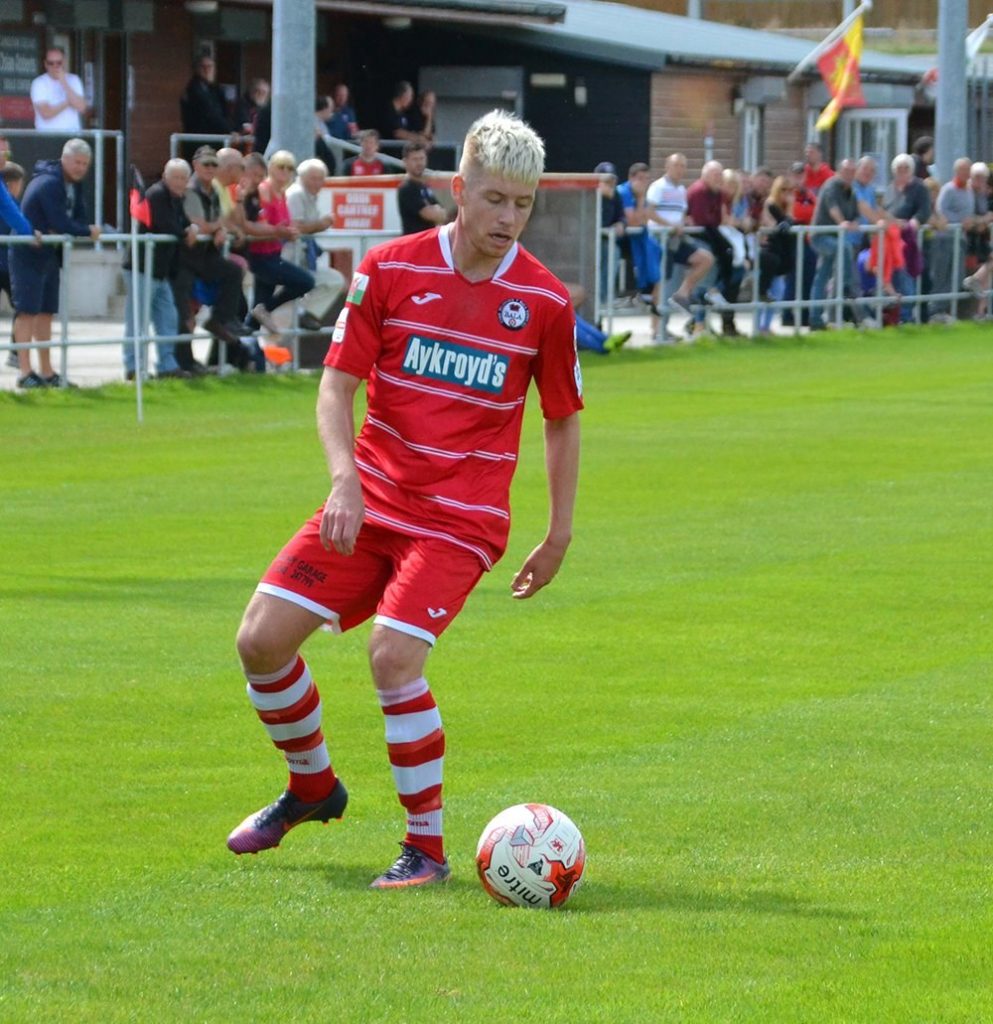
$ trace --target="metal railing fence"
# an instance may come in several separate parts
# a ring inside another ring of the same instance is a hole
[[[917,230],[917,244],[923,258],[926,237],[952,240],[951,291],[923,293],[923,274],[916,277],[914,295],[894,296],[885,292],[883,236],[889,225],[881,222],[874,225],[862,225],[857,229],[834,226],[792,225],[787,232],[795,238],[794,297],[771,302],[760,295],[761,262],[755,253],[748,276],[751,280],[752,296],[751,301],[730,303],[717,306],[698,301],[693,306],[694,311],[724,313],[753,312],[751,335],[755,336],[760,313],[792,311],[793,334],[800,334],[803,310],[821,309],[830,312],[830,318],[837,327],[844,325],[846,306],[859,305],[874,311],[875,326],[882,326],[883,308],[895,304],[912,306],[915,323],[920,323],[924,304],[948,303],[951,317],[957,317],[959,301],[976,295],[972,291],[953,287],[960,281],[964,266],[963,259],[964,230],[962,224],[951,224],[943,232],[921,226]],[[833,294],[804,300],[805,272],[804,248],[807,236],[832,235],[837,238],[837,250],[832,275]],[[875,278],[875,295],[845,295],[845,250],[850,244],[847,237],[853,234],[875,235],[879,240],[876,257],[869,264]],[[595,306],[597,321],[603,320],[607,334],[613,333],[614,318],[620,314],[617,308],[617,287],[618,246],[607,245],[607,301],[602,303],[598,288]],[[662,251],[660,270],[660,291],[665,287],[666,249],[670,239],[677,232],[669,227],[656,232]],[[665,337],[671,310],[663,297],[658,308],[660,315],[659,338]],[[700,227],[678,228],[678,235],[699,236],[704,232]],[[760,238],[779,232],[781,228],[762,227],[752,233]],[[603,228],[600,236],[609,239],[617,239],[611,228]],[[625,228],[626,236],[642,234],[646,228]]]

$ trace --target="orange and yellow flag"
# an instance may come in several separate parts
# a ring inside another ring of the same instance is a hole
[[[832,98],[821,113],[815,126],[817,131],[826,131],[833,126],[843,108],[850,107],[860,107],[866,105],[861,86],[859,67],[863,46],[863,18],[859,16],[841,39],[824,52],[816,63]]]

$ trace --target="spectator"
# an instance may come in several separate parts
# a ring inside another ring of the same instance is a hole
[[[750,176],[750,185],[744,186],[748,207],[748,216],[753,226],[760,225],[774,178],[770,169],[763,166],[756,169]]]
[[[61,47],[50,47],[45,54],[45,72],[33,80],[30,89],[30,96],[35,112],[35,130],[65,134],[83,130],[82,115],[88,108],[82,83],[78,76],[68,72],[66,53]]]
[[[646,193],[648,225],[654,236],[662,228],[668,228],[665,257],[665,289],[668,294],[664,302],[674,304],[677,308],[686,309],[696,288],[713,267],[713,255],[709,250],[699,245],[683,233],[687,212],[687,189],[683,182],[687,168],[687,159],[682,153],[674,153],[667,158],[664,175],[649,186]]]
[[[298,168],[298,179],[286,190],[286,200],[292,223],[302,237],[300,243],[287,242],[283,251],[284,258],[311,272],[316,283],[301,304],[300,326],[306,329],[316,330],[322,327],[344,289],[345,281],[341,273],[330,267],[318,268],[319,249],[313,236],[330,228],[333,222],[332,214],[320,214],[318,199],[324,183],[325,175],[323,164],[316,160],[302,161]]]
[[[984,222],[976,213],[975,195],[971,182],[972,161],[967,156],[954,161],[952,179],[941,187],[935,207],[947,224],[946,229],[935,236],[933,246],[932,282],[935,293],[950,293],[959,279],[955,274],[956,269],[961,275],[965,267],[969,233]],[[949,299],[939,299],[930,303],[930,322],[948,323],[953,321]]]
[[[586,299],[586,293],[582,285],[568,281],[565,285],[569,293],[574,312],[576,327],[576,344],[579,349],[591,351],[601,355],[608,355],[621,349],[631,337],[633,332],[629,331],[618,332],[608,335],[579,314],[578,309]]]
[[[223,136],[233,133],[233,127],[223,92],[216,82],[216,63],[208,54],[203,54],[195,62],[192,75],[180,99],[180,107],[183,132]],[[256,123],[259,118],[256,110]]]
[[[215,184],[218,162],[216,151],[211,146],[200,146],[194,155],[193,174],[186,189],[183,206],[187,219],[196,229],[201,240],[195,246],[180,246],[178,264],[173,282],[173,290],[182,333],[192,333],[195,328],[191,302],[194,283],[197,278],[205,284],[216,286],[216,296],[212,303],[211,316],[203,325],[216,339],[229,345],[229,356],[235,364],[244,368],[248,355],[240,341],[240,326],[236,319],[243,274],[242,268],[222,254],[228,236],[221,205],[221,188]],[[203,373],[205,368],[194,360],[191,343],[183,342],[176,345],[176,358],[181,368],[195,374]]]
[[[19,164],[8,162],[9,151],[6,139],[0,135],[0,235],[15,234],[25,236],[35,234],[38,241],[42,238],[40,232],[33,232],[30,224],[20,211],[18,200],[24,185],[25,171]],[[9,258],[10,246],[0,244],[0,295],[6,293],[16,320],[9,274]],[[7,365],[15,369],[19,366],[17,351],[11,350],[7,357]]]
[[[822,330],[826,328],[822,303],[827,294],[828,284],[834,280],[836,261],[842,260],[842,278],[844,295],[854,297],[856,280],[852,233],[856,229],[859,215],[858,202],[853,189],[856,162],[846,159],[840,163],[837,174],[821,186],[813,220],[813,226],[840,226],[849,233],[840,235],[836,232],[814,234],[811,243],[818,257],[811,295],[813,302],[810,318],[810,330]],[[864,313],[861,303],[856,303],[856,313]],[[860,323],[866,318],[859,316]]]
[[[594,173],[599,175],[598,192],[600,203],[601,228],[610,231],[611,237],[601,236],[599,241],[600,255],[600,275],[599,286],[601,303],[606,303],[608,298],[609,253],[623,237],[625,220],[623,204],[617,192],[617,177],[615,164],[605,160],[595,167]]]
[[[821,187],[835,175],[831,167],[823,161],[823,150],[818,142],[809,142],[805,149],[804,184],[815,196],[819,194]]]
[[[857,161],[853,187],[859,206],[859,220],[862,225],[875,224],[880,218],[879,207],[875,184],[877,165],[873,157],[869,156],[863,156]]]
[[[793,191],[792,218],[795,224],[803,226],[809,225],[812,221],[816,205],[817,197],[805,184],[806,165],[801,161],[796,161],[791,166],[788,177]],[[808,237],[801,243],[802,267],[797,269],[795,258],[793,271],[787,275],[784,301],[789,302],[796,298],[796,289],[797,271],[802,268],[802,284],[801,299],[805,301],[809,300],[817,261],[817,257],[811,246]],[[786,309],[782,317],[782,324],[792,326],[794,322],[792,309]],[[809,326],[809,307],[803,307],[801,314],[801,325]]]
[[[250,81],[249,87],[240,98],[236,114],[236,123],[240,128],[242,134],[254,137],[256,133],[259,111],[269,103],[270,97],[270,84],[265,78],[255,78]]]
[[[753,221],[750,215],[750,197],[743,192],[742,173],[730,168],[724,168],[722,172],[721,189],[725,207],[724,219],[719,229],[721,234],[731,247],[733,267],[744,268],[746,264],[746,239],[745,232],[752,232]]]
[[[627,238],[633,266],[639,299],[646,304],[655,316],[659,316],[657,305],[660,274],[661,250],[657,239],[648,232],[651,210],[647,198],[650,176],[648,165],[642,162],[636,162],[629,167],[628,180],[619,186],[617,192],[621,198],[625,213],[627,228],[642,228],[640,232],[628,234]]]
[[[324,116],[327,135],[334,139],[344,141],[351,141],[353,137],[347,115],[343,110],[339,109],[337,103],[332,96],[325,97],[325,108],[328,112]]]
[[[428,141],[413,129],[411,111],[414,104],[414,91],[412,85],[406,81],[400,81],[395,85],[392,100],[387,112],[386,129],[385,133],[388,138],[396,140],[418,142],[423,144]]]
[[[329,132],[329,125],[335,116],[334,102],[330,96],[319,95],[315,102],[314,130],[315,136],[314,156],[324,164],[328,175],[333,175],[337,173],[337,161],[334,138]]]
[[[794,221],[792,216],[794,192],[792,181],[786,176],[779,176],[773,180],[761,215],[760,226],[773,229],[767,236],[762,251],[759,286],[760,298],[775,302],[781,301],[785,297],[787,276],[793,271],[796,257],[795,239],[791,231]],[[764,309],[759,312],[758,333],[770,334],[773,314],[771,310]]]
[[[351,102],[349,86],[344,83],[340,83],[334,87],[333,96],[336,112],[340,114],[348,129],[349,134],[346,139],[355,139],[359,131],[355,109]]]
[[[885,193],[881,205],[889,220],[899,226],[904,246],[903,256],[905,273],[894,274],[893,283],[897,291],[905,297],[912,296],[916,290],[914,278],[921,275],[911,272],[921,270],[922,259],[918,244],[918,232],[921,226],[927,223],[931,215],[931,202],[928,190],[921,180],[914,176],[914,158],[908,154],[899,154],[891,163],[892,181]],[[912,315],[912,303],[904,303],[901,308],[901,319],[907,323]]]
[[[989,166],[981,162],[973,163],[970,169],[970,182],[974,200],[974,217],[973,226],[969,233],[969,255],[973,257],[976,263],[976,271],[963,281],[963,286],[977,294],[978,299],[977,317],[983,317],[986,312],[988,292],[990,288],[991,266],[990,224],[993,217],[990,210],[989,185],[991,175]]]
[[[34,230],[45,234],[70,235],[97,240],[101,228],[88,222],[82,183],[89,170],[92,155],[89,145],[83,139],[73,138],[64,143],[60,160],[40,161],[35,165],[35,174],[25,190],[21,211]],[[9,255],[13,304],[18,313],[13,327],[15,342],[24,345],[50,342],[52,315],[58,312],[62,248],[55,246],[30,247],[18,245]],[[69,385],[53,368],[49,347],[38,349],[40,372],[32,371],[29,349],[18,350],[19,373],[18,386],[24,388]]]
[[[146,272],[148,268],[147,248],[141,243],[137,294],[134,289],[131,246],[126,248],[124,261],[126,297],[123,357],[126,380],[133,380],[137,372],[133,339],[135,335],[135,313],[145,308],[146,301],[150,304],[151,321],[157,338],[171,338],[179,333],[179,319],[171,284],[176,275],[179,261],[179,247],[196,245],[196,231],[185,215],[183,201],[191,173],[190,165],[183,159],[171,159],[165,165],[161,180],[149,188],[145,195],[150,223],[139,225],[139,233],[170,234],[177,239],[177,244],[156,243],[151,256],[151,273],[150,296],[145,295]],[[191,377],[191,372],[180,368],[175,356],[175,342],[157,341],[157,376],[162,377]],[[140,346],[140,369],[143,374],[147,361],[145,346]]]
[[[922,180],[930,178],[930,167],[934,159],[934,139],[929,136],[923,136],[915,141],[911,151],[914,162],[914,176]]]
[[[415,104],[410,108],[409,117],[411,130],[420,136],[429,145],[434,140],[436,132],[436,118],[437,98],[435,92],[429,90],[420,95]]]
[[[733,249],[720,232],[720,228],[725,221],[726,205],[723,190],[723,166],[715,159],[703,165],[700,178],[687,189],[688,216],[693,224],[703,229],[702,240],[713,254],[718,274],[718,285],[708,289],[704,296],[705,300],[716,307],[736,302],[742,278],[741,271],[733,266]],[[738,335],[733,312],[725,310],[721,312],[723,332],[725,336],[734,337]]]
[[[445,224],[449,218],[448,212],[440,204],[424,178],[427,165],[427,148],[423,142],[406,142],[403,148],[403,158],[406,174],[397,191],[397,197],[403,234],[417,233],[433,226]]]
[[[385,165],[379,157],[378,149],[380,138],[379,133],[374,129],[365,129],[359,133],[358,140],[360,147],[360,154],[346,161],[344,165],[344,174],[354,176],[367,176],[378,175],[386,173]]]
[[[285,150],[279,150],[268,160],[268,176],[258,185],[258,207],[257,228],[268,228],[268,237],[255,236],[249,243],[249,264],[255,279],[254,304],[249,322],[250,327],[264,326],[273,336],[280,334],[271,313],[284,304],[295,300],[313,289],[315,285],[315,278],[308,270],[284,259],[282,255],[283,242],[296,242],[301,232],[293,224],[287,203],[286,192],[297,168],[293,154]]]
[[[244,223],[244,211],[239,186],[245,170],[246,156],[232,147],[224,147],[217,151],[218,166],[214,182],[215,189],[218,193],[223,223],[231,238],[227,258],[241,268],[243,276],[248,270],[247,260],[242,250],[245,242]],[[243,290],[239,290],[236,323],[242,323],[248,317],[248,309]]]

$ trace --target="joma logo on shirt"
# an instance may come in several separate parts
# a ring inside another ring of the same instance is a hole
[[[408,374],[441,380],[498,394],[503,388],[509,363],[507,357],[475,350],[437,339],[413,335],[408,340],[402,368]]]

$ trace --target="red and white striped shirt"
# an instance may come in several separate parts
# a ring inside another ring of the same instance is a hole
[[[583,408],[581,379],[575,344],[575,320],[567,290],[541,263],[515,243],[491,279],[471,283],[454,268],[449,225],[376,246],[362,261],[335,329],[324,364],[367,380],[367,415],[356,442],[356,462],[361,475],[367,520],[406,534],[435,537],[474,552],[488,570],[504,552],[510,525],[509,489],[517,461],[525,398],[532,377],[537,384],[543,414],[548,420],[567,417]]]

